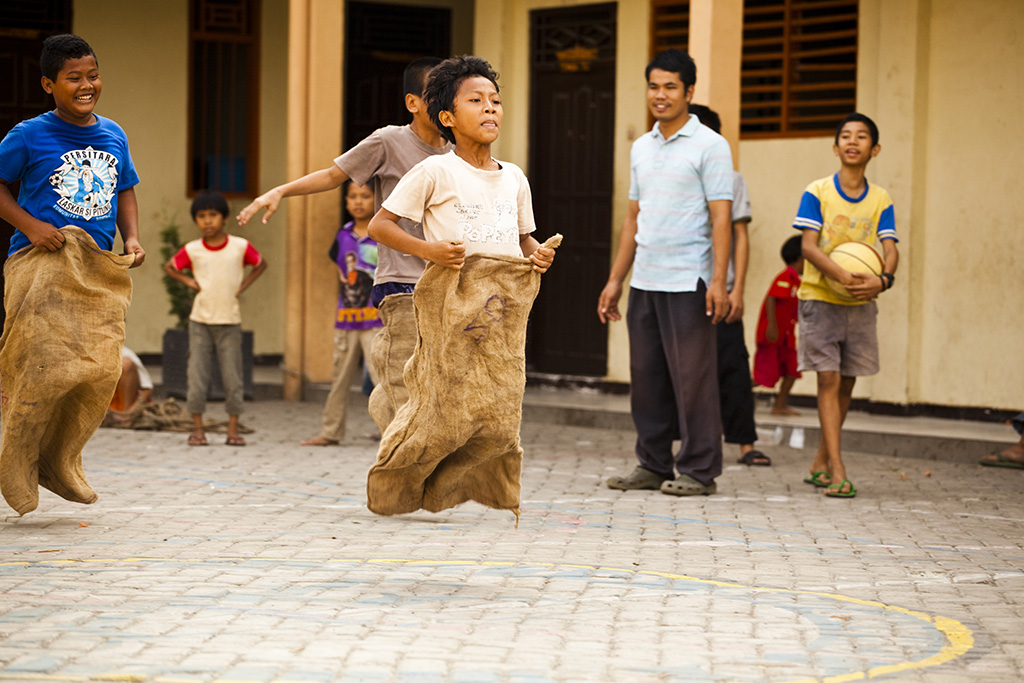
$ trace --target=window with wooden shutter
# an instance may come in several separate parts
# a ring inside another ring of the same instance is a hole
[[[840,118],[855,109],[858,7],[857,0],[745,0],[744,9],[741,99],[741,136],[745,138],[765,138],[831,135]]]
[[[651,58],[667,49],[673,48],[687,50],[689,30],[689,2],[680,2],[676,0],[652,0],[651,9]]]
[[[191,0],[190,19],[189,188],[192,193],[205,189],[216,190],[226,195],[253,195],[257,194],[258,166],[259,0]]]

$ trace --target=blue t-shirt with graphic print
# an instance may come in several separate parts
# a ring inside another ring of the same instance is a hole
[[[68,225],[78,226],[90,234],[101,249],[111,250],[115,236],[118,193],[138,184],[139,178],[130,155],[127,137],[119,125],[109,119],[96,115],[97,122],[89,126],[78,126],[64,121],[51,111],[16,125],[0,143],[0,178],[9,183],[21,181],[18,203],[28,214],[58,228]],[[9,255],[31,244],[27,236],[16,230],[11,240]]]

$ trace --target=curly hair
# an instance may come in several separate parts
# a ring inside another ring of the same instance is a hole
[[[455,138],[450,128],[440,123],[439,114],[443,111],[454,111],[454,101],[462,82],[469,78],[481,76],[491,81],[498,91],[498,75],[487,61],[479,57],[463,55],[445,60],[431,70],[424,92],[429,117],[448,142],[455,143]]]
[[[43,47],[40,58],[40,67],[43,76],[52,81],[56,81],[59,73],[68,60],[82,58],[90,55],[94,57],[98,63],[95,53],[88,43],[79,36],[71,34],[61,34],[48,37],[43,43]]]

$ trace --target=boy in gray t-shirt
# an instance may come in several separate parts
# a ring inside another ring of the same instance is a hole
[[[404,126],[386,126],[375,131],[354,147],[334,160],[331,166],[277,187],[256,198],[237,215],[239,225],[243,225],[262,209],[266,209],[262,221],[266,223],[284,197],[313,194],[338,188],[349,179],[360,185],[372,185],[374,189],[374,213],[378,210],[407,171],[427,157],[448,152],[452,147],[442,136],[428,115],[423,90],[430,70],[442,61],[437,58],[425,57],[408,64],[403,75],[405,107],[413,116],[412,122]],[[374,347],[384,336],[390,350],[383,355],[391,361],[392,369],[376,367],[381,380],[371,397],[371,414],[382,430],[404,398],[400,368],[411,355],[416,339],[415,323],[411,316],[401,315],[397,303],[390,319],[382,314],[388,334],[377,336]],[[421,259],[378,244],[378,259],[371,296],[372,305],[379,307],[387,295],[411,293],[423,272],[426,263]],[[423,238],[422,226],[404,219],[400,224],[403,230],[416,237]],[[303,444],[319,446],[335,445],[333,440],[318,438],[308,440]],[[411,302],[402,302],[403,308],[411,309]]]
[[[374,184],[376,212],[404,174],[416,164],[429,156],[446,152],[452,147],[441,135],[430,119],[422,96],[423,88],[430,70],[440,62],[438,58],[424,57],[409,64],[404,72],[403,81],[406,107],[414,119],[405,126],[387,126],[377,130],[351,149],[335,159],[331,166],[274,188],[255,199],[238,214],[238,224],[243,225],[262,209],[266,209],[262,221],[266,223],[284,197],[313,194],[338,188],[349,178],[360,185]],[[411,291],[424,270],[425,262],[413,256],[392,250],[380,245],[372,298],[375,307],[386,295]],[[422,226],[405,220],[400,226],[410,234],[422,238]]]

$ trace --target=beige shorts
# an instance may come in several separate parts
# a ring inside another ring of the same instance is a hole
[[[876,326],[877,306],[874,301],[861,305],[840,305],[814,300],[801,300],[799,304],[798,357],[799,371],[838,371],[842,376],[855,377],[874,375],[879,371],[879,362]]]

